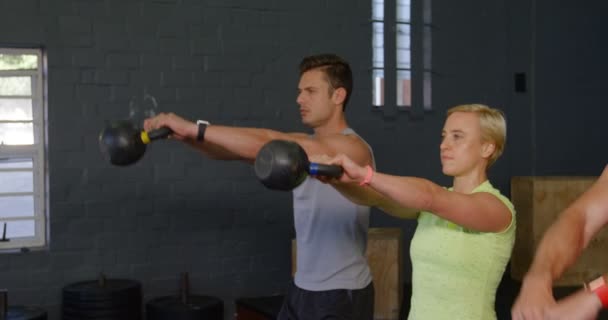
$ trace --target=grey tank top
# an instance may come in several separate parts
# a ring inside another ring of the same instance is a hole
[[[364,288],[373,280],[365,255],[369,223],[370,207],[356,205],[343,196],[331,186],[309,177],[293,191],[294,223],[296,231],[297,253],[297,267],[294,281],[297,286],[303,289],[313,291],[320,291],[336,289],[347,289],[351,290]],[[353,129],[347,128],[341,133],[347,135],[356,134]],[[374,162],[372,149],[368,146]]]

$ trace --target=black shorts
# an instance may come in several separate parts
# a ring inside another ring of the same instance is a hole
[[[353,290],[341,289],[322,291],[310,291],[299,288],[292,281],[278,316],[278,320],[310,320],[341,319],[372,320],[374,311],[374,291],[373,282],[363,289]]]

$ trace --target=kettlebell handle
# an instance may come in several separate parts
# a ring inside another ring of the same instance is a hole
[[[142,141],[146,144],[152,141],[157,140],[164,139],[166,138],[173,133],[173,130],[168,127],[162,127],[157,129],[148,132],[144,131],[141,132],[141,137]]]
[[[343,172],[343,167],[335,165],[329,165],[310,162],[308,173],[312,176],[322,176],[332,178],[338,178],[342,176]]]

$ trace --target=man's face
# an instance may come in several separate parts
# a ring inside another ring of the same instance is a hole
[[[330,86],[323,71],[316,69],[312,69],[302,74],[299,81],[297,102],[300,107],[300,113],[303,123],[313,128],[318,127],[328,120],[335,109],[335,104],[332,98],[334,91]]]

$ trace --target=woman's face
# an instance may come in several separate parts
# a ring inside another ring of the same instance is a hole
[[[492,153],[493,149],[489,150],[492,146],[490,143],[483,143],[479,117],[475,112],[454,112],[447,118],[442,131],[442,141],[440,145],[440,149],[441,161],[444,174],[455,177],[465,175],[469,173],[474,169],[481,165],[485,171],[487,164],[487,160]]]

